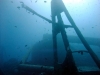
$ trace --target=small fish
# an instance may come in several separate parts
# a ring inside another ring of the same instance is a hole
[[[44,59],[47,60],[47,58]]]
[[[17,8],[20,10],[20,9],[19,5]]]
[[[13,1],[10,2],[13,3]]]
[[[24,2],[19,2],[22,3]]]
[[[36,3],[37,1],[37,0],[34,2]]]
[[[18,27],[16,26],[15,26],[16,28]]]
[[[30,0],[31,2],[32,4],[32,0]]]
[[[27,45],[24,46],[27,47]]]
[[[92,28],[94,28],[93,26]]]
[[[48,1],[43,1],[46,3]]]

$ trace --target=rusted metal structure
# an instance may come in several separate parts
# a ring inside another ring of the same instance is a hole
[[[61,1],[63,0],[52,0],[51,3],[51,9],[52,21],[40,15],[36,12],[24,4],[25,3],[20,2],[22,3],[22,7],[26,9],[36,15],[49,22],[50,23],[52,23],[52,36],[53,42],[54,58],[54,65],[53,67],[49,66],[33,65],[34,66],[26,65],[24,64],[25,60],[22,65],[21,63],[19,66],[20,69],[24,69],[25,70],[26,68],[37,71],[39,70],[40,71],[44,71],[51,72],[51,70],[54,74],[55,75],[79,75],[79,73],[74,61],[72,54],[72,52],[70,48],[68,38],[67,40],[67,35],[65,31],[65,28],[74,28],[74,29],[76,32],[81,41],[87,50],[86,52],[88,52],[91,56],[95,62],[99,69],[100,69],[100,61],[96,54],[93,51],[90,47],[89,45],[83,36],[80,31],[77,27],[75,23],[70,15],[68,11],[64,5],[65,4]],[[66,57],[63,63],[61,64],[58,63],[57,50],[57,35],[58,33],[62,33],[61,34],[63,41],[66,51]],[[62,12],[64,12],[66,16],[71,24],[72,25],[64,25],[61,15]],[[55,18],[57,15],[58,23],[55,22]]]

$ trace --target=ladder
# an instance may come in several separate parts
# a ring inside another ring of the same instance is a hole
[[[52,21],[40,15],[36,12],[27,6],[22,2],[20,3],[22,3],[22,7],[26,9],[36,15],[44,19],[50,23],[52,23],[52,35],[53,43],[54,59],[54,68],[52,67],[50,68],[46,67],[46,68],[51,70],[49,71],[53,71],[54,69],[54,75],[64,75],[68,74],[69,75],[74,75],[72,74],[76,75],[80,75],[78,73],[78,71],[73,58],[71,48],[70,50],[69,42],[67,38],[66,31],[65,33],[65,28],[74,28],[74,29],[76,32],[81,41],[86,48],[88,52],[91,56],[95,62],[99,69],[100,69],[100,61],[98,57],[97,56],[90,47],[86,40],[84,38],[80,31],[77,27],[73,20],[68,11],[64,5],[65,4],[61,1],[63,0],[52,0],[51,3],[51,9]],[[64,44],[66,51],[66,57],[63,63],[61,64],[58,63],[57,50],[57,35],[58,33],[62,33],[61,34]],[[61,14],[63,11],[71,24],[71,26],[69,25],[64,25],[63,21],[61,17]],[[55,18],[57,15],[58,23],[55,22]],[[37,66],[29,66],[30,67],[34,69],[34,67],[37,69]],[[22,65],[19,66],[22,68],[23,68],[24,65],[25,68],[25,65],[22,64]],[[38,67],[40,67],[39,69],[40,71],[41,66]],[[24,60],[23,64],[24,62],[25,62]],[[28,64],[27,66],[28,68]],[[45,66],[44,67],[45,69]]]

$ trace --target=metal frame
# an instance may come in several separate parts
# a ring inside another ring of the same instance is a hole
[[[69,74],[67,75],[71,75],[73,74],[78,75],[78,71],[73,58],[71,48],[70,50],[69,42],[67,38],[66,31],[65,33],[65,28],[70,28],[68,27],[74,28],[78,36],[83,44],[86,48],[93,59],[97,65],[100,70],[100,61],[98,57],[97,56],[90,47],[86,40],[84,38],[80,31],[74,22],[68,11],[64,5],[62,1],[63,0],[52,0],[51,3],[51,7],[52,21],[40,15],[36,12],[27,6],[23,3],[21,2],[22,3],[22,7],[26,9],[36,15],[44,19],[50,23],[52,23],[52,34],[53,42],[54,58],[54,71],[55,75],[62,75],[62,74],[64,75]],[[63,63],[62,64],[58,64],[57,49],[57,34],[60,33],[61,33],[62,38],[65,46],[66,52],[66,57]],[[71,24],[72,25],[64,25],[60,14],[62,13],[60,12],[64,12],[66,16]],[[55,22],[55,18],[57,15],[58,23]]]

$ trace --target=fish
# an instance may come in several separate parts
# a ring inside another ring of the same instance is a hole
[[[27,47],[27,45],[24,46]]]
[[[94,28],[93,26],[92,28]]]
[[[46,3],[48,1],[43,1]]]
[[[22,3],[24,2],[19,2]]]
[[[36,3],[37,1],[37,0],[34,2]]]
[[[13,1],[10,2],[13,3]]]
[[[15,26],[16,28],[18,27],[16,26]]]
[[[19,5],[17,8],[20,10],[20,9]]]

